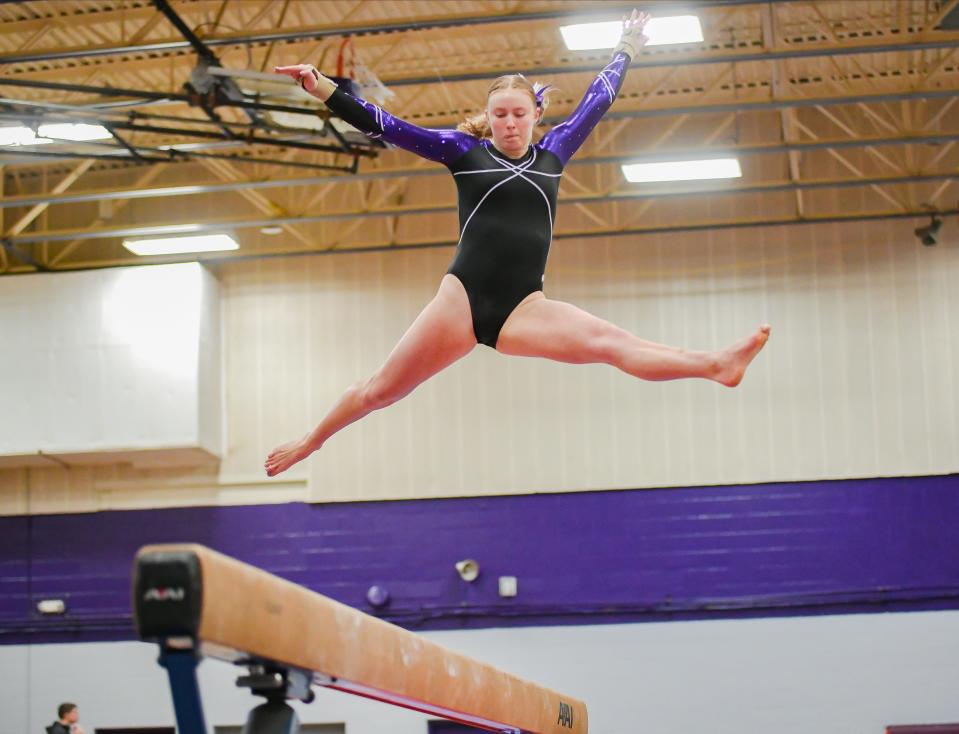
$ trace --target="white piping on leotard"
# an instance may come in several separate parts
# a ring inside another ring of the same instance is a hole
[[[539,185],[524,175],[536,159],[537,155],[537,148],[533,146],[531,159],[523,164],[514,164],[499,158],[492,154],[488,146],[481,143],[483,148],[494,161],[507,170],[512,171],[512,175],[493,185],[483,196],[468,216],[461,231],[457,247],[461,244],[469,223],[483,202],[495,189],[513,179],[519,177],[534,187],[542,196],[546,205],[549,223],[550,241],[552,237],[552,212],[548,197]],[[620,76],[620,71],[610,68],[616,63],[614,58],[599,74],[597,78],[603,83],[611,103],[615,100],[616,93],[613,85],[607,77],[607,73]],[[497,172],[502,169],[484,169],[480,170],[454,172],[453,176]],[[533,170],[527,172],[550,177],[559,177],[563,173],[551,174]]]
[[[378,106],[368,103],[374,110],[376,124],[377,124],[381,132],[379,133],[368,133],[368,137],[375,139],[381,138],[385,131],[385,126],[383,122],[383,110]]]
[[[615,62],[615,60],[610,62],[599,74],[597,78],[601,80],[605,86],[611,104],[613,102],[616,94],[614,87],[610,80],[606,76],[607,73],[611,73],[620,76],[620,72],[610,68]]]
[[[495,189],[516,177],[521,176],[521,172],[534,163],[536,159],[536,150],[534,146],[531,159],[521,166],[516,166],[513,175],[506,178],[492,186],[484,195],[476,205],[465,222],[458,241],[457,246],[461,243],[469,223],[483,202]]]
[[[478,174],[483,173],[494,173],[501,172],[503,168],[496,168],[492,169],[481,169],[465,171],[454,172],[453,176]],[[561,173],[556,173],[556,174],[530,170],[528,173],[550,177],[558,177],[564,175]]]
[[[572,131],[567,128],[573,122],[571,117],[556,126],[544,136],[541,144],[545,149],[555,153],[553,147],[563,151],[567,144],[574,148],[569,155],[564,158],[556,152],[564,166],[580,146],[585,136],[577,131]],[[621,76],[621,71],[611,68],[616,62],[614,58],[597,76],[596,80],[601,82],[609,98],[610,105],[615,100],[616,94],[614,85],[606,75],[611,74]]]
[[[488,147],[483,146],[492,159],[509,170],[514,171],[516,176],[518,176],[529,183],[540,192],[544,199],[547,209],[550,232],[550,241],[552,238],[552,213],[548,198],[544,191],[532,180],[526,177],[521,171],[519,166],[499,158],[491,153]],[[555,177],[563,175],[561,174],[544,174]],[[535,159],[536,148],[533,147],[534,154],[533,158]],[[529,173],[539,173],[534,170]]]
[[[495,173],[503,171],[501,166],[500,168],[471,170],[454,172],[453,176],[478,174],[483,173]],[[528,173],[550,177],[561,177],[564,173],[550,173],[532,170],[527,170]],[[507,162],[497,158],[490,153],[491,157],[505,164],[510,168],[519,167],[515,164],[510,164]],[[489,152],[488,148],[483,147]]]

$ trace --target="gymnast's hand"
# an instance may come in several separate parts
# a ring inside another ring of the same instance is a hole
[[[613,55],[621,51],[627,53],[632,59],[650,39],[644,34],[644,29],[650,18],[648,13],[638,11],[634,9],[628,17],[624,16],[623,21],[623,30],[620,41],[614,50]]]
[[[336,88],[336,83],[319,73],[312,64],[298,64],[296,65],[274,67],[274,72],[289,76],[298,82],[305,91],[324,102],[330,97]]]

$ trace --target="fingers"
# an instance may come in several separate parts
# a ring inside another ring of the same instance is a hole
[[[310,64],[299,64],[295,65],[274,67],[274,72],[280,74],[289,76],[299,83],[305,91],[310,92],[316,88],[319,82],[319,75],[315,68]]]
[[[309,64],[297,64],[299,65],[283,66],[278,66],[273,68],[275,73],[287,75],[297,79],[310,75],[315,77],[317,73],[314,67]]]
[[[294,66],[275,67],[274,72],[279,74],[288,76],[294,79],[295,81],[300,82],[301,79],[302,65],[298,65]]]
[[[634,8],[628,16],[624,15],[622,19],[625,29],[630,29],[634,27],[641,29],[648,23],[651,17],[648,13],[639,11]]]
[[[645,12],[641,12],[633,8],[633,11],[628,15],[623,16],[622,21],[625,32],[636,28],[642,30],[650,19],[650,15]]]

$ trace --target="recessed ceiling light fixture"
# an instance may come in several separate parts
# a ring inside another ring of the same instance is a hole
[[[623,174],[628,181],[636,183],[676,181],[704,180],[741,177],[743,175],[737,158],[716,158],[714,159],[667,161],[626,164],[622,166]]]
[[[704,40],[699,17],[692,15],[651,18],[644,29],[644,33],[649,39],[647,46],[676,44],[699,43]],[[561,35],[569,50],[586,50],[612,48],[618,43],[622,32],[622,21],[607,21],[575,24],[560,27]]]
[[[124,240],[123,246],[135,254],[143,256],[234,250],[239,248],[238,243],[230,236],[226,234],[208,234],[146,239]]]
[[[62,141],[85,141],[106,139],[112,137],[110,131],[100,125],[80,124],[65,124],[56,124],[40,125],[36,133],[31,128],[24,126],[4,127],[0,128],[0,146],[24,146],[46,144]]]

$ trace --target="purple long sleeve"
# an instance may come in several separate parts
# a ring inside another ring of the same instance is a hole
[[[423,128],[391,115],[376,105],[352,96],[338,88],[326,102],[327,107],[344,120],[374,139],[379,139],[428,159],[448,166],[480,142],[476,137],[456,130],[438,130]]]
[[[549,131],[541,141],[540,146],[556,155],[565,166],[613,102],[621,87],[630,59],[627,54],[620,52],[613,59],[598,75],[575,110],[566,120]]]

